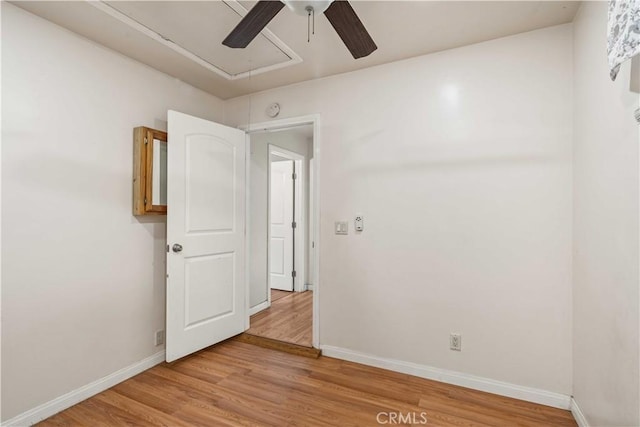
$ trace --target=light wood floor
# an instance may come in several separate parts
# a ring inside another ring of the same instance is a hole
[[[272,303],[281,298],[288,296],[292,294],[292,292],[285,291],[273,289],[271,289],[271,299]]]
[[[267,309],[253,315],[250,319],[250,329],[245,333],[309,347],[312,347],[312,307],[313,295],[311,291],[301,292],[290,292],[275,290],[271,290],[271,306]]]
[[[409,414],[419,422],[424,412],[428,426],[576,426],[570,412],[422,379],[327,357],[312,359],[262,348],[233,340],[229,340],[171,364],[161,364],[40,423],[40,427],[59,426],[328,426],[378,426],[376,418],[379,412]],[[382,414],[380,420],[387,421],[389,416]]]

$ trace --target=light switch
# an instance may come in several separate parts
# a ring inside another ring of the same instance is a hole
[[[357,214],[355,218],[354,225],[355,231],[359,232],[363,231],[364,227],[364,222],[363,215],[361,214]]]
[[[343,235],[347,235],[348,233],[348,222],[344,221],[337,221],[339,222],[335,222],[335,234]]]

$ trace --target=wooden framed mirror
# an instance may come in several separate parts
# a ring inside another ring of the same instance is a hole
[[[133,215],[166,215],[167,209],[166,195],[167,177],[167,133],[165,132],[145,127],[136,127],[134,131],[134,163],[133,186]]]

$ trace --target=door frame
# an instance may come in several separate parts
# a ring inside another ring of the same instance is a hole
[[[313,217],[312,232],[309,239],[314,242],[313,258],[315,267],[313,272],[312,335],[312,344],[314,348],[320,348],[320,313],[319,309],[321,292],[320,257],[320,193],[321,147],[320,114],[307,115],[237,126],[246,132],[245,144],[246,182],[250,183],[250,134],[265,131],[282,130],[307,125],[313,125],[313,154],[314,164],[313,177],[309,177],[316,187],[310,189],[310,206],[313,206]],[[250,325],[250,301],[249,297],[250,287],[249,279],[250,253],[250,225],[247,219],[245,232],[246,268],[246,330]],[[250,189],[247,184],[246,199],[246,214],[248,219],[251,211],[250,200]]]
[[[304,166],[304,156],[294,152],[284,149],[273,143],[269,143],[267,149],[269,158],[267,176],[268,176],[267,191],[267,225],[267,239],[268,243],[267,250],[267,273],[268,277],[267,282],[267,300],[271,305],[271,276],[270,272],[271,248],[271,168],[272,166],[271,155],[276,155],[285,158],[294,162],[296,178],[294,186],[294,214],[293,219],[296,223],[296,228],[294,232],[293,270],[296,271],[296,276],[293,280],[293,292],[299,292],[304,291],[306,274],[305,262],[306,258],[306,243],[304,239],[304,235],[307,221],[305,219],[307,213],[306,210],[304,182],[306,175],[306,170]],[[302,233],[297,231],[302,230]]]
[[[308,215],[309,221],[309,240],[308,238],[306,249],[310,255],[309,258],[309,269],[308,274],[310,282],[306,284],[306,290],[313,290],[313,282],[315,275],[314,273],[316,268],[314,264],[316,258],[312,255],[315,253],[315,246],[313,236],[316,215],[315,214],[315,205],[314,207],[315,200],[314,193],[315,189],[314,174],[315,166],[314,168],[315,160],[313,157],[309,159],[308,175],[309,174],[309,200],[308,207],[309,211]]]

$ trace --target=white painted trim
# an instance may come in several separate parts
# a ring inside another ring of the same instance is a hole
[[[273,131],[294,128],[304,125],[314,125],[319,122],[320,118],[319,114],[311,114],[313,115],[308,115],[288,118],[278,119],[246,125],[239,125],[238,128],[247,132],[252,133],[264,131]],[[314,143],[315,141],[315,126],[314,128]],[[315,148],[314,146],[314,151],[318,151]]]
[[[314,286],[313,301],[312,336],[312,344],[314,348],[321,348],[320,337],[320,314],[319,310],[321,294],[320,285],[320,250],[321,246],[320,231],[320,216],[321,208],[320,199],[321,143],[322,139],[321,137],[320,114],[311,114],[302,116],[279,119],[251,124],[238,126],[238,128],[243,130],[250,134],[255,132],[279,130],[310,124],[313,126],[313,137],[314,179],[315,189],[311,191],[314,199],[313,207],[315,211],[313,229],[314,236],[311,236],[315,243],[314,262],[315,267],[314,269],[312,282]]]
[[[250,328],[251,305],[250,296],[250,273],[251,251],[251,242],[250,235],[251,230],[250,223],[251,205],[249,187],[250,189],[251,177],[251,155],[250,138],[249,134],[245,132],[245,209],[245,309],[246,313],[245,320],[245,331]],[[267,302],[270,306],[270,296],[269,293]]]
[[[226,79],[231,81],[249,77],[282,68],[298,64],[303,62],[302,58],[272,32],[266,28],[262,30],[260,34],[286,55],[289,59],[285,61],[236,74],[231,74],[204,59],[178,44],[165,38],[161,35],[111,6],[101,0],[86,0],[88,4],[128,26],[133,29],[143,34],[212,72]],[[223,0],[224,3],[240,16],[244,17],[249,11],[236,0]]]
[[[584,414],[579,407],[577,403],[573,397],[571,397],[570,408],[572,414],[579,427],[590,427],[590,425],[587,420]]]
[[[313,290],[314,269],[315,267],[314,262],[315,258],[313,255],[315,251],[313,240],[314,236],[315,214],[315,208],[314,204],[315,198],[313,192],[315,188],[314,175],[314,159],[313,153],[309,160],[309,187],[309,201],[308,205],[309,211],[308,215],[309,221],[308,230],[309,228],[307,247],[309,264],[307,273],[308,283],[306,283],[305,290]]]
[[[313,234],[312,239],[315,243],[314,258],[314,268],[312,281],[314,293],[313,294],[312,343],[313,347],[320,348],[321,344],[320,339],[320,272],[321,268],[320,259],[320,255],[321,241],[320,236],[321,210],[320,195],[321,147],[321,136],[320,115],[308,116],[312,119],[313,127],[313,142],[314,174],[313,178],[314,188],[311,189],[313,200],[314,215]]]
[[[164,362],[165,358],[165,351],[161,351],[142,360],[97,380],[36,407],[2,423],[2,427],[17,426],[30,426],[72,406],[91,397],[160,363]]]
[[[306,270],[307,248],[306,232],[307,226],[307,216],[308,204],[306,203],[306,186],[305,186],[307,170],[305,164],[305,157],[301,155],[301,159],[295,160],[295,172],[297,176],[294,184],[295,194],[295,199],[294,220],[298,224],[294,233],[294,241],[295,245],[294,250],[294,269],[296,273],[294,280],[294,292],[300,292],[304,291],[307,274]]]
[[[261,303],[253,307],[249,308],[248,312],[250,317],[251,316],[270,307],[270,302],[269,300]]]
[[[385,369],[450,384],[518,399],[567,410],[571,407],[571,397],[567,395],[513,384],[463,373],[398,360],[383,358],[333,346],[321,346],[323,355]]]

